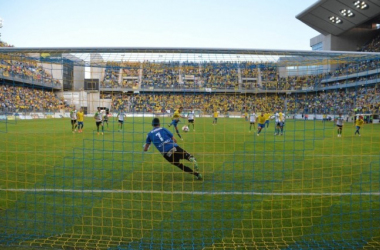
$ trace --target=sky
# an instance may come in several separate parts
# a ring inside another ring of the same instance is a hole
[[[0,16],[3,20],[3,26],[0,30],[1,34],[1,40],[19,47],[171,47],[201,47],[224,48],[310,50],[310,38],[320,34],[294,17],[318,0],[237,0],[233,1],[219,0],[137,0],[133,1],[125,0],[32,0],[0,0]]]

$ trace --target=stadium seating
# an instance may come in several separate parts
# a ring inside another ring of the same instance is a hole
[[[105,69],[105,74],[104,79],[101,83],[101,87],[106,88],[112,88],[121,87],[121,85],[119,81],[120,67],[118,64],[111,62],[110,62],[106,64]]]
[[[182,88],[179,82],[179,62],[162,63],[148,62],[144,62],[142,66],[143,68],[143,74],[142,72],[143,77],[141,87],[143,89],[165,89]]]
[[[368,43],[364,45],[361,47],[361,51],[366,52],[379,52],[380,50],[380,35],[379,35],[374,38]]]
[[[19,87],[4,85],[0,85],[0,110],[3,112],[14,112],[47,111],[57,111],[62,103],[55,95],[52,91],[46,91],[42,90],[23,87]]]
[[[61,84],[58,80],[53,78],[51,74],[50,74],[44,69],[40,66],[38,66],[35,62],[31,61],[22,61],[22,62],[14,60],[8,60],[0,59],[0,76],[14,79],[18,77],[21,81],[24,80],[29,80],[33,83],[40,83],[44,85],[55,86],[60,86]]]
[[[255,110],[259,112],[263,110],[268,111],[272,111],[278,108],[284,109],[284,103],[287,102],[287,113],[336,113],[340,112],[345,113],[350,113],[354,110],[363,111],[378,112],[380,105],[380,87],[375,85],[371,87],[367,87],[344,89],[338,89],[326,91],[301,93],[288,95],[284,94],[192,94],[173,94],[153,93],[134,95],[127,95],[119,93],[112,95],[113,104],[112,109],[117,110],[123,109],[132,112],[164,112],[167,110],[173,110],[180,106],[187,108],[199,109],[206,113],[212,113],[216,108],[223,113],[234,112],[243,112],[246,110]]]
[[[341,64],[332,72],[312,75],[280,77],[277,66],[272,63],[254,62],[181,62],[177,61],[161,63],[159,62],[130,62],[122,64],[115,62],[108,63],[105,70],[105,77],[101,84],[101,88],[128,88],[148,90],[166,89],[167,90],[198,90],[202,91],[213,90],[301,90],[311,90],[322,87],[322,88],[342,84],[375,79],[373,75],[377,72],[371,72],[380,68],[380,63],[378,60],[365,62]],[[360,73],[366,73],[372,76],[357,75]],[[344,75],[345,79],[338,79]]]

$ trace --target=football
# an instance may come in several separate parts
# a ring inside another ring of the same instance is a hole
[[[185,126],[182,127],[182,131],[184,132],[188,132],[189,131],[189,127],[185,125]]]

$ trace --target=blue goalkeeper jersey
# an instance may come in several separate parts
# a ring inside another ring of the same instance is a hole
[[[165,128],[164,128],[158,127],[160,128],[155,128],[147,134],[146,143],[149,144],[153,143],[158,150],[162,153],[164,153],[170,151],[173,147],[178,146],[173,140],[173,135],[170,131]]]

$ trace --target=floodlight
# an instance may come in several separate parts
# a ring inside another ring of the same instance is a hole
[[[339,24],[343,22],[339,17],[331,16],[330,15],[329,20],[333,23]]]
[[[340,10],[341,15],[345,16],[346,17],[353,17],[354,15],[354,14],[351,10],[347,9],[349,10],[345,9],[341,9],[343,10]]]
[[[369,7],[367,3],[363,1],[356,1],[355,0],[354,5],[357,9],[363,9],[361,10],[366,9]]]

